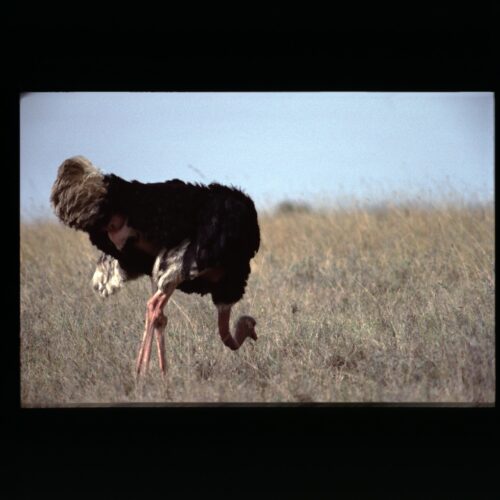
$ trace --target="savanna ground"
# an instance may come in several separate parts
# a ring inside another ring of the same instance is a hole
[[[146,301],[152,289],[148,277],[132,282],[116,295],[102,300],[89,286],[98,251],[89,244],[87,236],[47,220],[21,224],[20,308],[21,406],[57,406],[66,404],[148,402],[416,402],[493,403],[495,391],[494,276],[494,204],[470,206],[457,202],[431,207],[417,204],[389,205],[371,208],[295,210],[292,204],[279,212],[259,214],[262,237],[261,249],[252,263],[252,272],[244,299],[233,308],[233,319],[244,313],[256,317],[258,341],[247,340],[240,350],[233,353],[221,343],[216,327],[216,310],[209,298],[175,292],[165,311],[170,316],[166,332],[167,376],[161,378],[154,347],[148,376],[136,381],[133,367],[142,335]]]

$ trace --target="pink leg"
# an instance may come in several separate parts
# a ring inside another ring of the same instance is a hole
[[[163,336],[164,327],[155,328],[155,333],[158,353],[159,359],[159,364],[162,375],[165,375],[165,368],[166,364],[165,359],[164,334]],[[166,327],[166,321],[165,324]]]
[[[165,365],[166,367],[165,358],[164,333],[167,323],[167,317],[163,313],[163,309],[169,297],[165,296],[159,301],[155,310],[153,318],[154,330],[156,340],[158,355],[160,369],[163,375],[165,375]]]
[[[162,309],[168,299],[163,292],[158,291],[148,300],[145,324],[145,330],[136,365],[136,372],[139,376],[140,373],[145,374],[148,368],[150,357],[153,337],[156,327],[155,323],[159,316],[159,314],[162,314]]]
[[[145,328],[141,345],[138,355],[136,363],[136,374],[138,375],[140,372],[142,364],[144,359],[145,347],[149,339],[148,340],[149,325],[150,321],[149,314],[149,310],[147,309],[146,313],[145,324]]]
[[[145,324],[145,331],[143,337],[136,364],[136,375],[143,374],[147,372],[150,360],[153,335],[155,336],[159,360],[159,364],[162,374],[164,374],[166,365],[165,360],[164,332],[167,322],[167,317],[162,313],[165,306],[174,289],[174,287],[166,292],[158,291],[148,300]]]

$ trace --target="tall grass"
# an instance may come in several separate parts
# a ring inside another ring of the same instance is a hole
[[[21,224],[21,397],[23,406],[54,406],[68,404],[134,402],[465,402],[470,403],[493,402],[495,390],[494,297],[494,205],[452,202],[436,206],[415,203],[314,210],[288,210],[260,214],[262,246],[253,264],[245,298],[234,308],[234,318],[246,313],[256,317],[258,342],[247,341],[236,353],[223,346],[216,329],[216,311],[209,298],[175,292],[166,309],[169,319],[166,335],[168,373],[163,380],[153,357],[148,376],[135,380],[134,363],[143,330],[145,303],[152,289],[146,277],[131,283],[115,296],[102,300],[91,291],[90,282],[98,252],[90,244],[86,235],[47,221]]]

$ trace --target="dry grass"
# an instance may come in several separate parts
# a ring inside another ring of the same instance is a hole
[[[142,333],[145,303],[151,289],[148,278],[131,283],[116,296],[102,300],[91,291],[90,282],[97,253],[86,236],[50,222],[22,223],[21,228],[21,395],[22,406],[55,406],[73,403],[169,402],[493,402],[495,390],[494,287],[494,210],[492,204],[473,208],[457,203],[433,209],[415,206],[285,213],[260,215],[263,245],[254,263],[245,298],[235,307],[234,317],[247,312],[257,319],[258,342],[247,341],[239,351],[232,352],[221,343],[216,330],[216,313],[210,298],[176,292],[166,310],[170,316],[166,338],[168,373],[163,381],[154,357],[145,380],[135,381],[134,362]]]

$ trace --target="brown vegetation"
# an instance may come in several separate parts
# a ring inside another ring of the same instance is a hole
[[[470,207],[457,203],[441,207],[407,206],[342,210],[288,210],[260,216],[262,247],[252,263],[253,269],[244,299],[234,309],[233,318],[250,313],[257,319],[258,342],[248,342],[236,353],[223,346],[216,329],[216,314],[209,298],[175,292],[166,310],[170,320],[166,331],[167,375],[162,379],[155,358],[145,379],[135,381],[134,362],[142,333],[145,305],[152,288],[147,277],[129,284],[115,296],[101,300],[89,286],[98,252],[90,244],[86,235],[51,222],[21,223],[21,400],[23,406],[55,406],[67,404],[135,402],[493,402],[495,390],[494,285],[494,212],[492,204]]]

